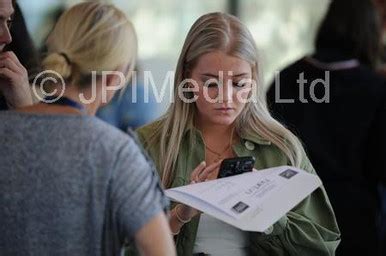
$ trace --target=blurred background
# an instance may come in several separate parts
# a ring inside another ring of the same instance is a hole
[[[169,0],[113,0],[105,2],[111,2],[124,10],[135,26],[138,34],[139,46],[139,54],[138,67],[139,71],[151,71],[154,78],[155,86],[161,87],[168,71],[173,71],[187,32],[196,19],[205,13],[217,11],[226,12],[238,16],[249,28],[253,35],[260,52],[260,58],[263,69],[262,73],[264,82],[267,86],[273,77],[275,70],[279,70],[302,56],[313,51],[313,43],[316,31],[320,22],[324,15],[328,6],[328,0],[272,0],[268,1],[262,0],[199,0],[191,1]],[[61,12],[71,6],[82,1],[74,0],[41,0],[37,1],[23,0],[17,0],[24,15],[28,29],[37,48],[42,49],[46,37]],[[147,105],[147,109],[153,109],[144,120],[140,120],[132,125],[134,128],[144,122],[149,122],[161,115],[170,103],[166,100],[159,104]],[[113,115],[112,111],[107,109],[101,114],[108,117]],[[166,95],[163,99],[170,99]],[[171,93],[167,89],[166,94]]]

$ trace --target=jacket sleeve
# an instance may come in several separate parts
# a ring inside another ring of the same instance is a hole
[[[149,137],[152,132],[153,128],[153,124],[136,129],[135,132],[136,138],[139,144],[141,144],[142,150],[147,153],[145,153],[153,162],[159,175],[160,175],[159,171],[160,169],[158,165],[157,166],[159,153],[158,146],[158,144],[149,145],[148,141]]]
[[[255,233],[254,234],[256,240],[253,244],[252,252],[261,255],[287,255],[306,256],[310,255],[317,256],[321,256],[334,255],[340,241],[340,232],[334,214],[333,210],[325,190],[323,186],[321,186],[277,222],[273,226],[273,230],[271,234]],[[316,174],[308,158],[306,156],[300,168],[311,173]]]

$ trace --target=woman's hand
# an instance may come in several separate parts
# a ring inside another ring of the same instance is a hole
[[[203,161],[192,171],[190,179],[192,184],[207,181],[209,176],[214,172],[217,171],[217,170],[220,165],[221,161],[216,162],[211,164],[212,165],[207,166],[205,161]],[[181,204],[179,204],[175,210],[179,216],[180,217],[184,220],[188,220],[194,217],[201,212],[189,206]]]
[[[191,179],[191,183],[197,183],[205,181],[207,181],[209,176],[215,172],[217,170],[221,163],[221,161],[216,162],[211,164],[212,165],[206,166],[206,161],[203,161],[195,168],[191,174],[190,181]]]
[[[171,214],[172,218],[170,220],[170,225],[173,235],[177,235],[180,231],[181,227],[186,223],[187,223],[194,217],[200,213],[199,211],[189,206],[182,204],[178,204],[172,209]],[[191,184],[202,182],[208,180],[208,177],[216,171],[220,165],[221,161],[219,161],[207,166],[205,162],[201,162],[192,172],[190,178]]]
[[[34,104],[33,103],[30,87],[28,80],[28,74],[26,70],[19,61],[15,54],[9,51],[0,53],[0,91],[4,96],[9,107],[10,108],[16,108],[26,106]]]

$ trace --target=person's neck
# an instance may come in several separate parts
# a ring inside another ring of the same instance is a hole
[[[95,115],[101,103],[96,99],[100,99],[98,92],[96,97],[95,95],[95,100],[91,101],[91,103],[87,104],[81,101],[80,94],[84,93],[83,94],[85,99],[90,99],[92,94],[91,92],[87,92],[78,90],[72,86],[67,86],[67,87],[61,98],[66,97],[66,98],[75,102],[82,106],[82,110],[74,107],[53,104],[49,104],[42,102],[26,107],[18,108],[17,111],[22,112],[32,113],[55,114],[86,114],[91,116]],[[60,91],[60,89],[57,88],[57,91]],[[58,94],[54,96],[59,96]]]
[[[81,91],[74,89],[69,89],[67,90],[66,90],[62,97],[65,97],[69,99],[74,101],[84,107],[84,111],[87,115],[91,115],[91,116],[95,115],[100,105],[98,101],[96,99],[90,103],[83,103],[80,97],[81,92],[85,97],[87,99],[91,98],[88,92],[82,92]]]
[[[225,142],[229,142],[229,138],[233,137],[234,138],[235,138],[234,129],[233,123],[232,125],[224,125],[212,124],[205,122],[198,122],[197,124],[196,122],[196,127],[200,130],[205,141],[206,142],[211,145],[216,144],[222,144]]]

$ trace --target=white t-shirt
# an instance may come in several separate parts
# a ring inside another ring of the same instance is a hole
[[[248,240],[247,233],[228,224],[214,218],[206,214],[201,214],[200,220],[196,238],[193,253],[202,253],[209,254],[212,256],[242,256],[247,255],[247,242]]]

